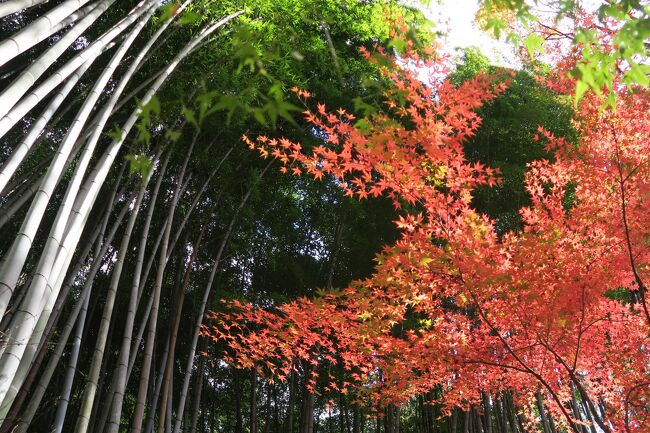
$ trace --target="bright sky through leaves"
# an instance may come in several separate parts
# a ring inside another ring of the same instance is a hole
[[[435,23],[439,23],[446,34],[447,46],[455,48],[465,48],[473,46],[478,47],[495,64],[503,66],[516,67],[518,63],[511,44],[496,40],[478,27],[474,21],[479,7],[477,0],[441,0],[440,2],[432,1],[428,6],[421,6],[422,10],[426,17]]]

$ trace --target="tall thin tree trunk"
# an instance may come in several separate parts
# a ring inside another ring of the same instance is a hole
[[[0,429],[0,433],[7,433],[9,425],[13,425],[16,416],[22,408],[28,392],[31,388],[45,356],[48,351],[45,343],[50,340],[59,317],[63,308],[64,300],[78,275],[81,268],[87,260],[93,245],[97,244],[93,257],[97,258],[100,253],[103,238],[106,230],[113,206],[114,201],[116,197],[121,195],[123,191],[118,192],[118,188],[123,172],[125,166],[123,165],[117,176],[114,187],[109,193],[109,198],[104,209],[104,217],[100,224],[97,225],[94,231],[87,239],[84,248],[79,255],[76,265],[68,275],[67,279],[63,285],[59,298],[55,304],[53,309],[53,313],[44,330],[43,335],[36,351],[36,356],[10,410],[6,417],[6,421]],[[123,208],[119,218],[120,222],[125,214],[127,208]]]
[[[78,197],[77,193],[82,181],[85,169],[90,161],[97,140],[88,143],[85,151],[77,165],[52,228],[32,282],[27,289],[27,295],[12,320],[9,336],[16,343],[7,348],[0,359],[0,375],[5,381],[0,380],[0,397],[3,401],[0,411],[4,418],[26,374],[32,359],[36,345],[40,339],[40,335],[29,341],[39,320],[47,322],[49,313],[58,293],[58,275],[65,273],[83,226],[72,226],[66,234],[70,216]],[[73,126],[69,130],[61,147],[68,148],[74,144],[86,119],[115,70],[137,36],[153,13],[153,8],[129,34],[96,83],[90,96],[86,98]],[[46,192],[40,192],[35,201],[44,207],[40,208],[33,203],[24,224],[31,225],[32,231],[39,224],[49,198]],[[25,240],[27,248],[14,250],[14,244],[18,249],[22,244],[14,242],[9,254],[16,253],[21,261],[15,264],[21,269],[13,270],[20,272],[26,257],[18,251],[28,252],[31,240],[21,237],[16,240]],[[55,185],[51,183],[43,186],[45,191],[54,189]],[[60,159],[61,165],[67,157],[66,152]],[[50,176],[49,179],[59,178],[55,170],[56,176]],[[23,374],[17,374],[21,365]],[[82,214],[80,219],[85,220]]]
[[[76,70],[66,82],[62,88],[50,101],[38,119],[34,122],[25,138],[15,147],[12,153],[9,157],[3,164],[0,170],[0,190],[4,189],[16,170],[31,150],[33,145],[41,134],[54,114],[82,76],[87,70],[93,62],[87,61]]]
[[[493,433],[493,429],[492,410],[491,396],[484,392],[482,393],[485,412],[485,429],[486,433]]]
[[[161,166],[159,175],[151,196],[149,207],[142,231],[135,268],[133,272],[133,277],[131,289],[119,357],[114,374],[116,380],[112,399],[112,403],[106,405],[110,407],[111,413],[107,429],[108,433],[114,433],[118,430],[121,417],[124,394],[127,383],[129,359],[131,352],[133,327],[137,308],[137,300],[144,258],[150,227],[162,180],[165,176],[170,156],[168,154]]]
[[[548,416],[546,410],[544,406],[542,395],[539,389],[536,393],[536,402],[539,413],[542,421],[542,425],[545,433],[552,433],[548,420]]]
[[[16,429],[16,433],[24,433],[35,415],[53,374],[58,364],[65,349],[69,336],[72,331],[83,306],[85,299],[90,297],[91,289],[92,291],[95,276],[99,270],[103,263],[101,259],[105,256],[114,237],[119,227],[129,208],[127,203],[122,209],[103,243],[101,250],[95,257],[74,310],[70,315],[65,326],[62,331],[54,351],[48,360],[46,367],[39,380],[36,387],[31,393],[29,403],[24,413],[23,413]]]
[[[168,212],[163,238],[160,251],[160,258],[153,291],[153,302],[148,325],[142,371],[135,411],[133,419],[132,428],[132,433],[139,433],[141,430],[149,378],[149,374],[156,332],[161,289],[165,270],[168,259],[168,250],[174,216],[179,198],[180,189],[183,181],[188,163],[198,136],[198,132],[196,132],[180,171],[177,185],[174,191]]]
[[[166,415],[164,425],[165,423],[164,433],[171,433],[171,427],[172,429],[171,423],[172,413],[173,401],[170,394],[173,394],[173,375],[170,379],[168,391],[168,395],[166,399],[168,404],[166,406],[165,411]],[[170,357],[168,355],[168,360]],[[162,425],[162,419],[161,422]],[[164,376],[163,379],[164,381]],[[161,413],[162,415],[162,410]]]
[[[48,1],[49,0],[13,0],[15,1],[5,2],[0,4],[0,18],[1,18],[28,8]]]
[[[249,410],[250,408],[249,421],[250,422],[249,431],[251,433],[258,433],[257,403],[257,375],[255,370],[253,369],[251,373],[251,382],[250,401]]]
[[[54,424],[53,432],[58,433],[62,432],[72,388],[74,377],[77,367],[78,358],[85,322],[90,297],[86,297],[85,301],[79,316],[78,321],[73,340],[73,347],[62,390],[58,401]]]
[[[309,391],[306,381],[308,380],[309,373],[307,371],[305,374],[305,385],[303,391],[304,395],[303,400],[303,409],[301,415],[301,433],[313,433],[314,428],[313,424],[314,414],[314,407],[315,397],[313,393]]]
[[[184,379],[179,400],[177,414],[178,417],[175,423],[173,433],[180,433],[180,424],[185,408],[185,403],[193,365],[201,326],[211,291],[212,293],[214,279],[220,265],[222,256],[233,232],[236,223],[254,188],[255,184],[252,184],[249,188],[242,199],[232,218],[221,242],[205,288],[193,330],[192,342],[190,346],[189,356],[187,362],[184,375]],[[271,160],[260,173],[259,178],[262,178],[273,162]]]
[[[286,425],[285,429],[287,433],[293,433],[294,415],[295,400],[296,380],[296,373],[293,367],[290,374],[289,387],[289,398],[287,408],[287,418]]]
[[[149,0],[143,0],[125,17],[95,41],[68,61],[29,93],[26,93],[34,84],[37,79],[67,50],[70,43],[65,36],[25,70],[0,94],[0,98],[6,102],[0,109],[0,138],[35,106],[82,65],[88,61],[94,61],[117,36],[121,34],[156,3]],[[107,0],[73,28],[77,31],[83,31],[82,21],[86,27],[90,25],[98,18],[96,14],[108,8],[116,0]],[[69,37],[75,34],[69,32]]]
[[[75,429],[75,433],[86,433],[90,419],[90,415],[93,405],[97,388],[100,370],[107,340],[108,331],[113,311],[113,308],[124,262],[129,247],[131,235],[152,173],[150,172],[142,183],[140,190],[127,224],[118,253],[117,259],[113,267],[110,285],[107,295],[90,368]]]
[[[0,67],[15,57],[61,29],[61,23],[68,23],[73,22],[80,12],[78,9],[90,0],[67,0],[58,6],[48,11],[19,31],[0,42]],[[73,32],[76,39],[82,32]]]
[[[195,387],[194,390],[194,394],[192,399],[193,403],[193,408],[192,412],[191,423],[189,433],[196,433],[197,424],[199,416],[199,412],[201,409],[201,401],[203,393],[202,392],[204,380],[205,368],[205,358],[202,356],[199,366],[197,374]]]
[[[458,421],[458,415],[459,409],[455,407],[452,411],[451,424],[451,433],[457,433]]]
[[[169,339],[166,339],[165,348],[160,360],[160,364],[157,375],[154,378],[154,386],[153,393],[151,393],[150,406],[150,410],[147,416],[147,420],[144,431],[146,433],[150,433],[153,431],[157,405],[162,385],[163,376],[169,349]]]
[[[163,433],[163,422],[165,418],[162,413],[167,404],[167,398],[168,390],[173,373],[173,366],[175,358],[175,350],[178,331],[180,324],[184,301],[185,293],[189,286],[190,279],[192,268],[200,247],[205,228],[204,225],[200,231],[199,235],[193,246],[192,253],[187,266],[182,285],[180,287],[175,304],[175,315],[170,334],[170,347],[163,380],[163,387],[162,396],[160,404],[160,421],[158,433]],[[182,416],[178,415],[177,420],[182,420]]]
[[[235,392],[235,412],[236,417],[235,424],[235,433],[243,433],[243,407],[242,401],[243,387],[241,382],[240,373],[237,369],[233,373],[233,381]],[[212,418],[214,417],[213,410],[210,414]]]

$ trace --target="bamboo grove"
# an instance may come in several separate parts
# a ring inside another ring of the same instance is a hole
[[[353,388],[349,370],[323,355],[334,336],[321,331],[338,326],[322,319],[318,362],[301,353],[300,339],[312,336],[313,327],[281,343],[263,329],[271,321],[283,326],[282,306],[303,305],[305,313],[321,314],[308,303],[347,296],[345,288],[374,274],[386,245],[396,244],[411,221],[402,218],[418,206],[407,200],[399,210],[394,196],[357,201],[343,176],[329,173],[320,180],[285,175],[309,167],[299,146],[286,155],[244,137],[280,136],[317,150],[339,132],[300,114],[313,98],[329,107],[341,107],[343,121],[370,135],[376,116],[384,116],[397,82],[386,71],[395,59],[432,55],[428,47],[442,43],[417,6],[388,0],[184,0],[7,0],[0,5],[0,432],[67,432],[400,433],[493,433],[617,431],[595,419],[607,410],[605,401],[590,401],[576,389],[563,396],[564,419],[542,388],[535,388],[524,403],[521,382],[500,388],[472,386],[471,399],[411,376],[415,391],[406,398],[373,397],[368,383]],[[445,83],[482,100],[471,107],[484,120],[461,140],[469,160],[501,169],[502,181],[497,188],[479,187],[471,205],[494,220],[500,236],[526,225],[518,211],[532,202],[524,183],[529,162],[550,157],[548,142],[578,143],[587,134],[578,127],[576,103],[545,64],[534,59],[535,50],[563,39],[554,26],[531,26],[534,16],[527,2],[484,1],[480,10],[493,32],[508,27],[522,46],[520,71],[497,70],[474,48],[445,60]],[[559,71],[581,70],[583,79],[568,85],[593,108],[615,93],[617,69],[603,60],[597,76],[589,59],[618,59],[628,67],[621,89],[644,86],[643,43],[647,11],[633,2],[622,2],[623,11],[603,5],[600,21],[619,20],[611,35],[591,42],[576,62],[577,45],[557,63]],[[206,333],[206,316],[211,324],[226,316],[225,329],[237,329],[241,320],[268,338],[252,349],[222,328]],[[555,12],[591,30],[589,15],[563,0]],[[286,343],[294,353],[279,376],[269,357]],[[626,426],[642,431],[645,407],[639,397]],[[491,92],[479,76],[507,76],[508,84]],[[446,176],[423,163],[433,185]],[[621,288],[616,293],[623,303],[639,301]],[[230,304],[255,313],[231,316]],[[403,326],[431,326],[413,317]],[[398,351],[404,335],[391,335]],[[385,127],[401,118],[390,114]],[[633,392],[644,396],[644,384]]]

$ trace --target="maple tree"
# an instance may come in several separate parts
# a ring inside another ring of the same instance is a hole
[[[581,134],[576,146],[540,127],[535,139],[543,141],[553,158],[530,162],[524,183],[532,203],[520,210],[524,229],[498,234],[493,221],[472,208],[472,192],[481,185],[495,186],[500,175],[488,166],[466,160],[462,144],[478,130],[482,121],[474,111],[506,90],[509,73],[481,74],[455,87],[448,79],[448,59],[438,50],[425,60],[414,54],[384,70],[395,86],[386,94],[386,111],[360,119],[341,109],[331,111],[321,104],[304,114],[324,143],[309,149],[288,140],[264,137],[244,138],[250,148],[281,161],[281,171],[335,179],[347,195],[363,198],[389,196],[402,215],[395,222],[401,231],[401,239],[378,254],[375,274],[340,291],[327,292],[313,299],[301,298],[270,311],[240,302],[231,303],[227,312],[209,312],[210,323],[202,332],[229,345],[228,361],[241,367],[256,367],[261,373],[284,380],[300,361],[310,365],[339,365],[347,371],[350,381],[330,380],[324,391],[351,392],[386,406],[439,386],[444,390],[440,401],[445,411],[480,403],[483,396],[509,390],[534,424],[533,402],[542,394],[555,421],[578,433],[584,424],[595,425],[604,432],[646,431],[650,394],[648,340],[650,321],[646,296],[650,265],[649,235],[644,223],[650,213],[650,93],[615,85],[618,110],[602,112],[602,97],[588,93],[578,105],[576,126]],[[576,63],[575,52],[564,60],[550,84],[558,91],[574,93],[576,82],[562,74]],[[576,396],[586,405],[586,420],[570,405]],[[318,372],[311,368],[310,388],[314,391]],[[310,93],[295,88],[299,96],[307,102]],[[430,73],[427,84],[420,82],[423,69]],[[385,53],[365,53],[368,58],[385,57]]]

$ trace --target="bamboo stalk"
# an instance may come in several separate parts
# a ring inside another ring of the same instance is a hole
[[[70,225],[69,219],[77,201],[85,202],[86,196],[82,191],[77,194],[101,131],[101,126],[97,127],[100,131],[91,138],[75,168],[75,172],[69,184],[37,266],[37,271],[17,312],[13,318],[9,331],[9,337],[13,343],[0,358],[0,396],[3,400],[2,406],[10,405],[21,385],[34,354],[34,350],[40,338],[38,322],[44,327],[60,289],[63,276],[69,265],[81,231],[85,224]],[[76,140],[85,122],[106,84],[130,47],[153,13],[153,7],[140,21],[124,41],[96,83],[91,94],[85,101],[73,125],[66,136],[62,148],[71,147]],[[32,227],[25,227],[34,231],[39,224],[44,210],[31,213],[35,208],[33,203],[27,218]],[[46,205],[50,198],[47,194],[36,195],[34,200]],[[26,244],[19,245],[26,254],[29,250]],[[85,212],[80,219],[85,220],[89,212]],[[44,179],[44,184],[54,177]],[[24,264],[27,255],[21,258]],[[56,185],[50,184],[51,189]]]
[[[0,67],[15,57],[58,31],[66,25],[75,21],[80,16],[84,14],[84,10],[78,10],[90,0],[68,0],[44,14],[24,28],[12,35],[0,41]]]
[[[47,3],[49,0],[12,0],[0,4],[0,18],[43,3]]]

